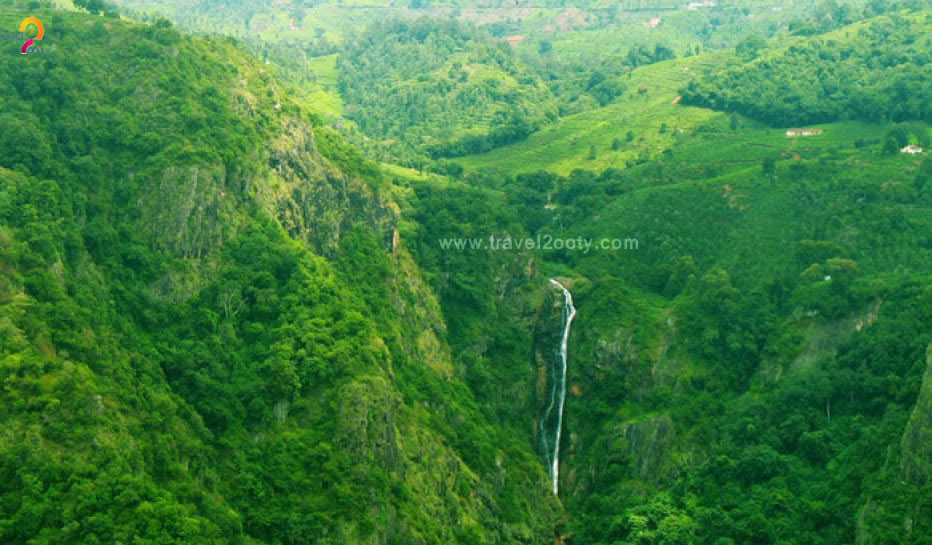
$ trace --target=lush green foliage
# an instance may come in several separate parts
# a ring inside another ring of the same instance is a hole
[[[467,187],[431,185],[430,199],[419,198],[418,260],[426,271],[436,271],[446,315],[462,324],[479,307],[485,316],[499,315],[487,295],[503,288],[487,271],[508,271],[507,262],[527,263],[535,258],[519,253],[508,258],[488,250],[441,251],[437,239],[497,235],[638,239],[637,250],[539,251],[544,271],[568,278],[577,303],[569,381],[581,392],[568,400],[566,430],[577,437],[564,445],[574,453],[562,472],[566,506],[575,518],[568,529],[580,543],[852,543],[861,509],[877,500],[889,511],[871,516],[867,532],[879,542],[921,543],[928,530],[918,528],[903,536],[897,529],[902,520],[928,519],[927,485],[915,481],[896,487],[898,461],[910,455],[897,446],[918,393],[929,336],[921,324],[928,322],[930,249],[932,199],[925,189],[929,162],[882,154],[883,127],[852,125],[827,126],[826,140],[798,143],[779,132],[749,127],[735,132],[727,118],[705,125],[660,160],[599,174],[578,170],[565,177],[543,172],[512,177],[488,171],[466,175]],[[497,324],[450,329],[486,339],[522,315],[514,312]],[[546,355],[555,336],[536,333],[549,326],[526,316],[525,331],[535,331],[535,349]],[[512,276],[503,301],[520,297],[524,278]],[[485,391],[505,374],[495,370],[472,383]],[[544,290],[546,276],[526,276],[530,289]],[[496,200],[515,212],[510,221],[495,204]]]
[[[392,216],[380,173],[332,131],[309,132],[301,107],[281,94],[274,79],[228,40],[186,38],[165,24],[144,26],[68,13],[40,12],[52,53],[0,56],[0,89],[4,90],[0,160],[0,409],[5,425],[0,450],[0,540],[6,543],[339,543],[364,541],[435,543],[536,543],[548,535],[555,506],[529,442],[492,425],[450,361],[437,316],[406,255],[392,257],[372,217]],[[292,210],[313,210],[326,206],[328,215],[308,221],[335,221],[339,247],[327,246],[329,260],[314,254],[317,234],[294,226]],[[24,18],[21,11],[2,11],[0,25],[10,29]]]
[[[679,58],[639,67],[617,78],[626,90],[610,104],[560,118],[557,122],[529,136],[527,140],[482,154],[455,159],[467,170],[489,169],[506,171],[511,174],[531,172],[542,169],[568,176],[576,168],[601,171],[610,168],[623,169],[659,156],[711,119],[723,115],[707,109],[681,106],[676,100],[680,89],[698,75],[721,68],[726,58],[720,54]],[[596,158],[590,159],[593,145],[596,149]]]
[[[524,138],[557,115],[553,100],[546,88],[517,62],[504,43],[496,43],[463,25],[422,20],[407,22],[395,20],[376,25],[345,47],[339,62],[341,93],[347,103],[345,115],[358,123],[364,133],[380,139],[394,141],[384,144],[397,150],[394,155],[404,158],[410,153],[428,153],[435,157],[461,155],[480,152]]]
[[[193,28],[221,10],[205,31],[249,28],[254,61],[232,39],[186,37],[164,19],[149,25],[19,4],[45,21],[48,53],[0,55],[0,502],[0,540],[5,543],[484,544],[728,544],[926,543],[932,530],[928,427],[932,419],[932,191],[930,158],[898,153],[906,143],[928,146],[927,12],[894,13],[902,3],[808,3],[782,13],[752,3],[663,11],[663,24],[644,25],[657,11],[626,0],[610,11],[591,1],[581,22],[555,1],[541,3],[541,16],[487,23],[488,34],[458,22],[388,21],[356,36],[352,22],[322,26],[323,5],[227,1],[162,3],[153,8]],[[546,278],[559,277],[575,296],[559,499],[550,494],[538,436],[561,327],[561,299]],[[487,240],[541,237],[623,241],[623,248],[489,250]],[[748,118],[779,124],[841,119],[847,115],[876,121],[825,123],[822,135],[794,139]],[[579,46],[625,23],[639,28],[596,55]],[[511,50],[492,39],[520,31],[554,40],[526,39]],[[290,52],[291,38],[271,35],[288,26],[315,38]],[[0,27],[15,29],[25,11],[3,9]],[[450,239],[479,240],[480,248],[443,248]],[[683,87],[685,99],[738,113],[727,114],[678,102]],[[419,1],[411,8],[436,15],[443,6]],[[380,167],[375,158],[428,168]],[[337,60],[334,29],[345,39]],[[546,24],[578,26],[558,33]]]
[[[897,121],[920,120],[932,122],[929,74],[930,56],[930,13],[926,11],[906,16],[896,15],[880,17],[862,25],[843,29],[829,35],[808,39],[776,51],[765,51],[759,60],[689,85],[682,94],[685,103],[740,113],[776,126],[787,126],[850,119],[873,121]]]

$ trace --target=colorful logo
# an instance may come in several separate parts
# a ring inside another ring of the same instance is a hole
[[[29,47],[33,45],[34,41],[43,39],[44,35],[44,28],[42,23],[37,17],[30,17],[24,20],[23,20],[20,26],[20,32],[24,32],[31,23],[37,27],[37,34],[35,38],[28,39],[24,44],[21,50],[21,54],[26,54]]]

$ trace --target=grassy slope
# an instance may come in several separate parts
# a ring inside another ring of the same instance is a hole
[[[338,70],[336,66],[337,53],[325,56],[309,58],[309,67],[316,79],[308,88],[307,101],[314,110],[329,118],[338,118],[342,116],[344,104],[336,88],[338,81]]]
[[[693,77],[694,72],[716,69],[727,57],[721,53],[661,62],[634,70],[629,78],[622,78],[627,90],[624,95],[608,106],[561,119],[551,126],[531,135],[527,140],[480,155],[466,157],[456,160],[468,169],[494,168],[513,173],[546,170],[565,175],[577,168],[600,170],[610,167],[623,168],[628,161],[635,161],[640,157],[655,157],[676,143],[676,134],[692,132],[696,127],[723,115],[709,110],[673,105],[678,90]],[[623,142],[619,150],[610,150],[612,141],[617,138]],[[593,144],[597,149],[596,160],[588,160]],[[629,130],[635,134],[634,142],[625,142]],[[659,132],[664,123],[669,128],[664,135]],[[642,87],[647,89],[646,93],[638,92]]]
[[[606,57],[617,53],[625,54],[632,48],[642,46],[652,49],[656,44],[671,48],[679,55],[688,48],[693,49],[698,45],[706,50],[719,49],[732,46],[751,35],[763,36],[779,29],[789,21],[806,13],[807,7],[785,6],[778,13],[771,10],[773,4],[769,3],[750,8],[751,19],[739,12],[739,8],[728,6],[728,10],[644,10],[618,13],[614,23],[606,28],[588,28],[584,25],[556,34],[541,32],[551,21],[552,17],[561,14],[560,9],[544,18],[530,17],[524,20],[522,32],[532,34],[531,39],[522,43],[521,48],[530,48],[538,46],[536,38],[553,40],[554,51],[571,57],[575,55],[591,58]],[[647,23],[655,17],[660,17],[662,22],[656,28],[650,28]],[[718,20],[721,26],[717,27],[711,23],[712,19]],[[676,7],[685,8],[685,3]]]

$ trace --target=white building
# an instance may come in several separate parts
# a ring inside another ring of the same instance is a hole
[[[825,132],[821,129],[799,128],[795,128],[793,129],[788,129],[786,132],[786,136],[790,137],[801,136],[807,136],[820,135]]]

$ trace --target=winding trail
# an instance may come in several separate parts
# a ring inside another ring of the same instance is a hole
[[[560,347],[560,356],[562,368],[560,373],[559,386],[559,397],[557,396],[558,384],[557,377],[554,377],[550,403],[541,422],[541,429],[545,450],[548,450],[546,435],[543,428],[556,404],[557,408],[557,421],[554,434],[553,453],[550,457],[551,466],[550,473],[552,481],[553,494],[558,495],[559,465],[559,452],[562,427],[562,420],[566,394],[567,361],[568,341],[571,325],[576,313],[571,293],[561,284],[554,279],[550,279],[551,284],[561,289],[564,296],[563,321],[564,327]]]

